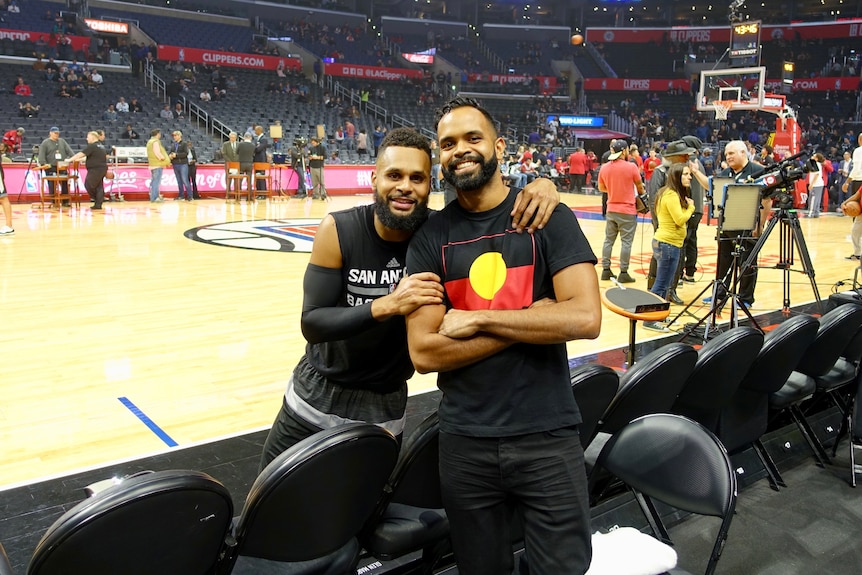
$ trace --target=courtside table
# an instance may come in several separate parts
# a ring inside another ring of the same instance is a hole
[[[631,368],[635,362],[636,330],[636,321],[660,321],[668,318],[670,306],[669,302],[651,292],[632,288],[620,287],[612,287],[601,293],[602,302],[607,309],[630,320],[629,347],[627,357],[628,367]]]

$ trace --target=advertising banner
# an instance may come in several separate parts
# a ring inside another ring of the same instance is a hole
[[[683,27],[661,28],[590,28],[586,33],[586,40],[593,43],[653,43],[660,44],[665,42],[730,43],[730,25],[719,27]],[[798,38],[807,40],[828,39],[847,39],[862,38],[862,19],[851,19],[836,22],[820,23],[798,23],[787,25],[764,25],[761,37],[762,42],[781,39],[794,40]]]
[[[233,67],[239,67],[260,70],[276,70],[280,65],[287,69],[301,70],[301,60],[294,58],[230,52],[165,45],[158,45],[158,60],[176,61]]]
[[[681,89],[689,92],[691,81],[684,79],[635,79],[613,78],[585,78],[583,86],[586,91],[602,91],[606,90],[625,91],[665,92],[671,89]],[[793,81],[793,90],[805,92],[828,91],[855,91],[859,84],[859,79],[848,77],[817,77],[813,78],[798,78]],[[765,91],[770,92],[781,92],[782,83],[781,79],[767,79],[765,83]]]
[[[371,193],[371,175],[374,165],[336,165],[326,166],[324,177],[327,191],[330,195],[364,193]],[[147,200],[151,175],[147,166],[142,164],[121,164],[111,168],[115,175],[114,180],[104,180],[106,194],[120,194],[131,200]],[[6,186],[12,203],[39,201],[40,172],[27,169],[27,164],[3,164]],[[226,188],[226,176],[223,164],[198,165],[196,179],[199,192],[206,196],[222,196]],[[273,189],[286,191],[291,195],[295,194],[298,181],[296,173],[288,166],[273,166],[271,170],[273,181]],[[163,169],[160,190],[167,198],[177,191],[177,181],[172,168]],[[81,193],[86,197],[83,184],[87,169],[81,168],[79,175]]]
[[[324,65],[324,74],[332,76],[344,77],[361,78],[376,80],[397,81],[409,78],[420,79],[424,77],[424,73],[420,70],[393,68],[388,68],[340,63],[328,63]]]

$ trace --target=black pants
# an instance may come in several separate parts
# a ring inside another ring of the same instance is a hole
[[[88,170],[85,180],[85,188],[90,198],[94,203],[94,208],[100,208],[104,200],[104,184],[103,179],[107,172],[107,168],[96,168]]]
[[[196,163],[190,163],[188,171],[189,175],[190,184],[194,199],[201,199],[200,195],[197,188],[196,179]]]

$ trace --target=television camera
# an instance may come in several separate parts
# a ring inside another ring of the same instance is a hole
[[[794,182],[819,169],[817,162],[811,157],[804,161],[799,160],[810,153],[804,151],[786,158],[769,167],[755,178],[749,178],[748,182],[761,186],[761,197],[775,199],[777,208],[786,209],[792,208],[793,201],[792,190]]]

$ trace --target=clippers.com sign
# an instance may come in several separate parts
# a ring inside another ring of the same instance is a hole
[[[293,58],[248,54],[163,45],[158,45],[158,59],[165,61],[180,61],[186,63],[201,63],[209,65],[214,65],[262,70],[275,70],[281,67],[285,69],[301,70],[301,63],[299,59]]]

